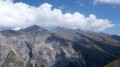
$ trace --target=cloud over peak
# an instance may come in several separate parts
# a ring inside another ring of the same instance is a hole
[[[0,3],[0,26],[9,27],[21,28],[33,25],[46,26],[58,26],[70,28],[79,28],[85,30],[99,31],[103,31],[109,28],[114,26],[114,24],[113,24],[107,19],[99,19],[93,14],[91,14],[87,17],[82,14],[78,12],[70,13],[65,13],[63,14],[61,9],[57,9],[57,8],[52,9],[52,5],[47,3],[44,3],[42,4],[38,7],[31,6],[27,4],[20,2],[22,3],[13,3],[13,1],[11,0],[1,0]]]

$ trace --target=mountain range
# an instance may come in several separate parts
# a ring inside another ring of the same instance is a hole
[[[104,33],[100,33],[91,31],[84,31],[80,29],[71,29],[60,27],[56,27],[56,28],[52,30],[48,30],[39,26],[35,25],[16,31],[12,30],[6,30],[0,31],[0,67],[103,67],[109,63],[120,58],[120,36],[116,35],[112,35]]]

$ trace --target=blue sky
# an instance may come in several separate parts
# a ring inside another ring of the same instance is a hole
[[[55,9],[60,9],[64,15],[66,13],[70,13],[72,14],[76,12],[78,12],[82,14],[87,17],[91,14],[93,14],[99,19],[107,19],[113,23],[114,25],[115,23],[115,26],[105,30],[104,32],[108,32],[107,33],[120,35],[120,29],[119,31],[120,27],[120,18],[119,20],[120,16],[120,4],[118,3],[113,3],[112,4],[112,0],[110,0],[111,2],[111,3],[104,2],[100,2],[100,1],[97,3],[93,4],[93,2],[96,0],[14,0],[14,4],[15,3],[21,2],[26,4],[30,6],[40,7],[38,6],[42,5],[40,4],[47,3],[52,5],[52,9],[57,8]],[[2,28],[2,27],[0,28],[1,30]]]
[[[77,11],[87,16],[90,14],[95,14],[98,18],[102,18],[105,19],[103,18],[107,19],[106,18],[116,23],[117,24],[118,22],[118,25],[120,21],[119,17],[120,17],[119,13],[120,15],[120,5],[112,4],[107,4],[103,3],[103,4],[100,3],[93,5],[93,0],[14,0],[14,2],[21,2],[34,6],[38,7],[39,5],[44,3],[48,3],[53,5],[53,8],[56,8],[63,7],[62,11],[65,12],[76,12]],[[84,5],[81,5],[82,4]]]

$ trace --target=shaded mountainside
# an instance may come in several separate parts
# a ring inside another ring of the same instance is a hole
[[[98,33],[90,31],[83,31],[79,29],[70,29],[59,27],[55,28],[55,29],[50,31],[43,28],[35,25],[27,28],[16,31],[10,30],[0,31],[0,67],[103,67],[107,64],[119,58],[120,58],[120,36],[104,34],[105,33]]]
[[[104,66],[107,67],[120,67],[120,60],[116,60],[112,62]]]

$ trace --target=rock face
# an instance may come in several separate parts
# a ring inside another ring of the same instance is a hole
[[[120,67],[120,60],[116,60],[112,62],[104,66],[107,67]]]
[[[50,31],[38,26],[35,25],[18,31],[9,30],[1,31],[0,32],[0,67],[104,67],[104,65],[105,65],[119,58],[120,58],[120,37],[115,35],[110,35],[102,33],[98,33],[90,31],[83,31],[79,29],[68,29],[60,27],[55,28],[55,29]]]

